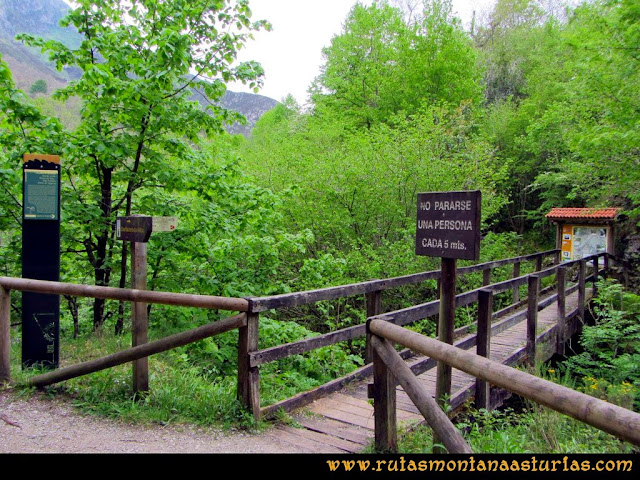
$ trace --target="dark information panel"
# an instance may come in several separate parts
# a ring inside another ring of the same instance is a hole
[[[23,157],[23,214],[22,237],[22,277],[41,280],[59,281],[60,261],[60,162],[57,156],[28,154]],[[22,326],[23,332],[22,363],[24,367],[36,366],[57,368],[59,363],[59,319],[60,313],[59,296],[28,292],[22,292]]]
[[[416,254],[418,255],[457,259],[478,260],[479,256],[481,209],[481,191],[460,191],[458,192],[435,192],[418,194],[417,209]]]

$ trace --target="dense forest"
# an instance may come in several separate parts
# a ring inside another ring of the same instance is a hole
[[[625,213],[618,253],[625,256],[624,239],[636,235],[640,201],[640,4],[635,0],[594,0],[568,6],[560,0],[497,0],[490,13],[475,16],[470,28],[464,28],[447,0],[374,1],[371,5],[356,4],[344,20],[342,31],[324,48],[322,72],[309,87],[309,103],[301,106],[290,96],[261,117],[249,136],[229,134],[223,126],[243,119],[216,103],[231,81],[242,81],[259,91],[265,73],[257,62],[236,63],[237,52],[254,31],[271,28],[267,20],[253,20],[248,1],[79,0],[62,23],[78,30],[83,40],[71,46],[31,34],[19,34],[17,39],[45,54],[60,69],[78,69],[82,74],[54,92],[35,84],[29,93],[17,89],[7,64],[0,59],[0,275],[20,277],[21,161],[24,152],[56,154],[63,158],[61,281],[125,287],[130,283],[128,245],[115,239],[115,217],[133,214],[179,217],[179,228],[171,235],[153,235],[149,243],[149,289],[229,296],[259,296],[408,274],[436,268],[437,262],[414,254],[416,194],[423,191],[482,190],[482,261],[554,248],[554,229],[543,217],[552,207],[617,206]],[[264,319],[266,339],[323,332],[364,321],[362,307],[346,303],[321,305]],[[88,334],[95,331],[128,332],[129,305],[97,299],[90,303],[69,297],[63,304],[63,333]],[[154,306],[149,321],[164,333],[211,320],[209,312],[170,310]],[[187,352],[189,364],[198,366],[205,352],[218,361],[207,369],[215,377],[233,366],[232,340],[211,342]],[[387,298],[387,308],[404,307],[435,292],[435,284]],[[353,349],[340,357],[346,370],[360,359]],[[197,88],[209,101],[193,102],[191,89]]]

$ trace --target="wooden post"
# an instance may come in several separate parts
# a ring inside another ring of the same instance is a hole
[[[382,314],[381,297],[381,293],[380,289],[375,291],[366,293],[365,295],[366,305],[366,314],[367,318],[370,318]],[[368,364],[372,362],[372,349],[370,339],[370,335],[367,330],[366,339],[365,364]]]
[[[250,367],[249,360],[249,353],[258,350],[259,330],[259,314],[247,312],[247,325],[239,329],[238,352],[238,398],[251,413],[256,421],[260,421],[260,403],[259,380],[259,367]]]
[[[538,255],[536,258],[535,269],[535,271],[539,271],[542,270],[542,265],[543,259],[542,255]]]
[[[579,268],[578,273],[578,314],[583,324],[585,323],[585,310],[586,288],[585,282],[586,272],[586,262],[582,259],[578,263]]]
[[[0,384],[10,381],[10,350],[11,346],[10,329],[11,329],[10,322],[10,290],[0,286]]]
[[[389,340],[373,335],[372,344],[376,352],[387,366],[417,408],[427,421],[428,425],[439,434],[448,453],[473,453],[471,449],[460,432],[452,423],[448,417],[436,403],[431,394],[417,379],[415,375],[396,351]]]
[[[561,263],[561,250],[557,250],[555,253],[554,258],[554,264],[558,264]]]
[[[540,288],[540,278],[536,275],[531,275],[528,279],[527,333],[526,358],[527,363],[532,366],[536,366],[537,316],[538,318],[538,301]]]
[[[483,270],[483,286],[486,286],[491,284],[491,276],[492,270],[489,268]]]
[[[556,352],[561,355],[564,355],[565,351],[566,321],[566,293],[565,289],[566,271],[566,267],[558,267],[556,272],[557,286],[557,314],[558,316],[557,321]]]
[[[143,290],[147,290],[147,244],[143,242],[131,242],[132,262],[132,289]],[[132,307],[132,346],[134,347],[148,343],[148,327],[147,304],[143,302],[133,302]],[[144,357],[133,362],[133,390],[134,394],[140,392],[149,391],[148,358]]]
[[[513,291],[513,303],[515,304],[519,302],[520,301],[520,297],[519,286],[514,286]],[[513,272],[513,278],[518,278],[520,275],[520,266],[521,266],[520,262],[516,262],[514,263]]]
[[[491,322],[493,310],[493,291],[490,289],[483,289],[478,292],[478,319],[477,317],[478,328],[476,337],[477,345],[476,354],[490,359]],[[476,383],[475,404],[478,409],[484,408],[490,410],[490,384],[482,379],[477,378]]]
[[[453,344],[454,334],[455,310],[456,282],[456,277],[457,259],[441,258],[441,285],[440,306],[438,330],[438,337],[440,341],[449,344]],[[445,403],[450,398],[451,390],[452,371],[451,366],[443,362],[438,361],[437,365],[436,390],[436,402],[444,409]],[[442,443],[434,432],[434,445]],[[434,453],[438,452],[442,453],[442,449],[434,447]]]
[[[375,434],[375,449],[379,452],[397,452],[397,429],[396,406],[396,384],[391,372],[380,356],[375,348],[372,348],[372,353],[374,370],[373,374],[374,384],[373,392],[374,412]]]
[[[592,293],[592,297],[597,297],[597,285],[599,269],[599,258],[595,257],[592,262],[593,264],[593,276]]]

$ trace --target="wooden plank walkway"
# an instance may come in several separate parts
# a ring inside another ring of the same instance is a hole
[[[374,437],[374,425],[373,406],[367,395],[369,379],[358,382],[340,391],[324,397],[292,414],[299,427],[280,426],[268,433],[279,440],[291,443],[312,453],[359,453],[372,444]],[[508,365],[514,365],[524,360],[526,341],[526,319],[523,319],[501,332],[491,336],[490,359]],[[555,352],[557,312],[557,306],[555,302],[538,312],[537,361],[543,362],[551,358]],[[475,377],[453,368],[451,405],[454,410],[473,398],[475,391]],[[397,420],[400,428],[423,422],[424,419],[406,393],[398,385],[397,390]],[[569,323],[569,337],[577,331],[579,323],[577,316],[578,294],[574,292],[566,297],[566,310]],[[417,377],[428,391],[435,395],[436,369],[432,367]],[[498,406],[509,395],[492,389],[492,407]],[[497,323],[507,322],[522,311],[518,311],[493,322],[494,329]],[[476,334],[469,334],[455,340],[455,344],[460,344]],[[420,362],[425,357],[414,357],[409,360],[410,365]],[[587,291],[587,301],[591,297]]]

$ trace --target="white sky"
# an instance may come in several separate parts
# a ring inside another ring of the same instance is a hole
[[[322,62],[322,48],[329,45],[333,36],[341,32],[343,22],[356,0],[250,0],[249,4],[253,14],[252,20],[264,19],[269,21],[273,28],[271,32],[259,32],[254,34],[255,40],[248,42],[239,55],[239,60],[255,60],[260,62],[265,71],[264,87],[258,93],[280,101],[291,93],[300,105],[305,105],[307,97],[307,90],[314,79],[319,73]],[[469,26],[474,8],[479,13],[494,4],[495,0],[452,0],[453,10],[462,20],[464,26]],[[230,91],[250,91],[242,85],[227,85]],[[361,3],[371,4],[371,0],[365,0]]]

